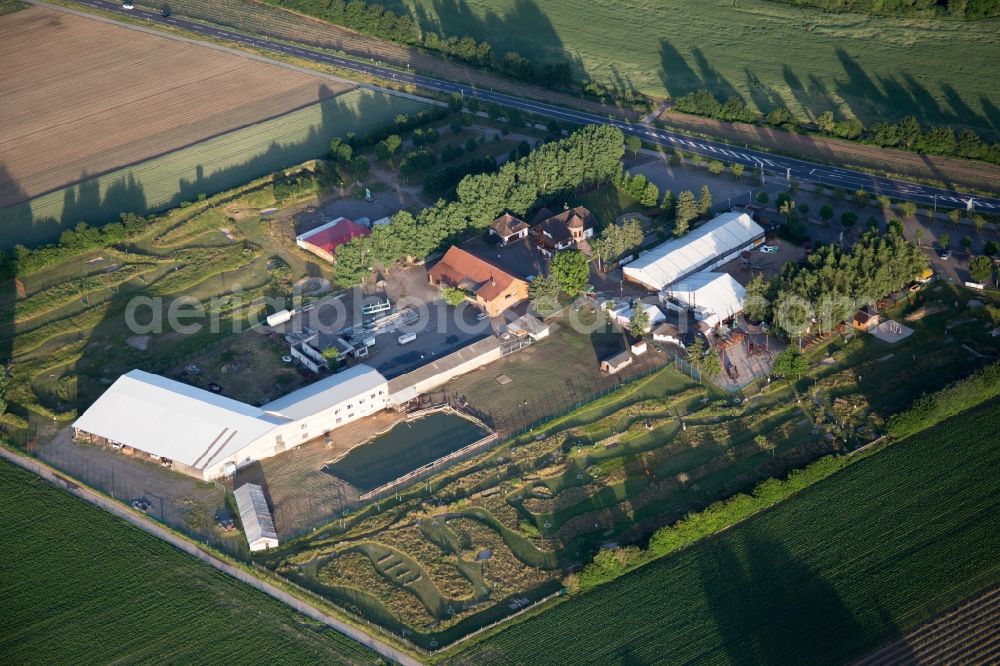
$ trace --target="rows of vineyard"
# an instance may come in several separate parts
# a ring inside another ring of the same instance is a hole
[[[0,578],[0,625],[0,653],[5,663],[237,663],[302,664],[307,663],[380,664],[375,654],[334,631],[322,629],[314,622],[260,592],[225,575],[149,535],[57,489],[3,460],[0,464],[0,521],[6,532],[3,574]]]
[[[1000,569],[995,556],[1000,544],[1000,496],[996,491],[996,468],[1000,461],[994,427],[1000,417],[1000,401],[995,400],[858,463],[773,510],[714,539],[652,563],[620,579],[493,636],[463,654],[458,663],[509,664],[573,664],[732,661],[748,662],[841,663],[873,648],[933,613],[1000,581]]]

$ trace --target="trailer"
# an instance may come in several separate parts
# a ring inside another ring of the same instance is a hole
[[[281,310],[267,316],[267,326],[274,327],[289,321],[292,317],[295,311]]]
[[[408,333],[398,337],[398,342],[401,346],[411,342],[415,340],[417,336],[416,333]]]

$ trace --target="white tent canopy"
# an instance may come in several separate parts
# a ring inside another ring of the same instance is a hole
[[[745,298],[745,289],[727,273],[706,272],[694,274],[664,290],[662,297],[665,304],[673,304],[693,311],[697,320],[703,321],[710,326],[714,326],[742,311]]]
[[[654,291],[659,291],[679,280],[698,271],[710,270],[736,257],[743,251],[763,238],[764,230],[746,213],[730,212],[718,216],[684,236],[661,244],[644,253],[623,268],[626,279],[639,283]]]

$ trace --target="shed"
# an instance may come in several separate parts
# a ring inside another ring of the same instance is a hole
[[[629,351],[624,351],[602,361],[600,367],[602,371],[611,374],[615,374],[633,363],[633,357]]]
[[[867,331],[879,325],[879,317],[877,312],[872,306],[867,306],[856,312],[853,318],[853,327],[862,331]]]
[[[652,330],[652,335],[654,342],[660,342],[672,344],[684,348],[683,339],[683,335],[680,330],[676,325],[669,323],[664,323]]]
[[[248,483],[238,488],[234,493],[244,532],[251,552],[255,552],[279,546],[278,538],[263,490],[259,485]]]
[[[631,329],[631,320],[635,308],[640,308],[645,311],[649,321],[649,327],[652,328],[665,321],[666,317],[657,305],[649,303],[638,302],[632,306],[624,305],[620,306],[613,311],[612,315],[616,323],[623,328]]]
[[[511,322],[508,327],[511,332],[520,337],[527,336],[536,341],[544,338],[548,336],[550,332],[550,326],[534,316],[526,313]]]

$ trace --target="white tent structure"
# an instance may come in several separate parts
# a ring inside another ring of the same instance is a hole
[[[661,298],[665,306],[680,311],[689,310],[694,313],[695,319],[713,327],[742,311],[745,298],[745,288],[727,273],[706,272],[694,274],[662,291]]]
[[[625,279],[643,285],[649,290],[659,292],[669,285],[695,272],[711,270],[739,256],[741,252],[762,243],[765,234],[764,229],[745,213],[729,212],[718,216],[684,236],[661,244],[642,254],[623,269]]]
[[[251,553],[279,546],[279,542],[273,520],[262,489],[259,485],[247,483],[243,485],[235,491],[234,495],[240,515],[241,522]]]

